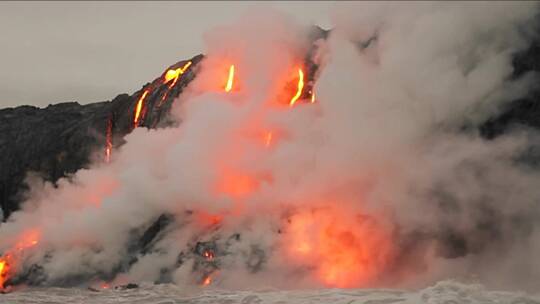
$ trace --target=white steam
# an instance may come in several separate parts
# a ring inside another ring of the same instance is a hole
[[[277,12],[248,11],[238,22],[207,33],[207,55],[196,78],[175,103],[173,113],[181,122],[178,128],[154,130],[137,129],[126,137],[127,143],[113,154],[113,163],[78,172],[70,181],[62,180],[57,188],[35,182],[25,208],[0,227],[0,249],[11,248],[25,231],[38,229],[41,242],[27,252],[27,263],[40,263],[49,283],[80,274],[110,273],[125,260],[131,240],[163,213],[177,217],[151,253],[140,257],[130,269],[116,276],[117,282],[158,280],[161,270],[174,266],[180,252],[190,252],[194,241],[217,239],[222,246],[237,232],[241,240],[228,243],[215,284],[223,287],[240,288],[265,285],[284,287],[321,286],[327,261],[317,252],[307,254],[301,261],[290,256],[289,247],[296,247],[295,217],[307,211],[321,225],[337,226],[368,256],[369,265],[351,276],[325,279],[351,286],[409,286],[449,277],[467,278],[472,273],[488,284],[525,287],[528,282],[540,280],[540,266],[535,258],[540,252],[540,236],[538,223],[539,173],[515,164],[515,159],[531,139],[532,134],[510,134],[488,142],[475,133],[459,131],[465,123],[479,123],[497,111],[501,103],[526,93],[531,78],[510,81],[512,55],[528,46],[525,29],[537,12],[537,3],[382,3],[364,3],[335,8],[333,30],[327,41],[320,41],[315,59],[320,66],[315,86],[317,103],[276,107],[276,103],[291,97],[282,91],[310,46],[305,29]],[[438,243],[447,229],[466,235],[467,249],[463,256],[452,260],[439,255]],[[224,178],[238,182],[245,175],[254,178],[258,184],[244,195],[220,190]],[[188,286],[196,283],[190,259],[169,274],[175,283]],[[197,213],[217,214],[224,218],[218,231],[210,231],[194,218]],[[236,65],[235,91],[228,94],[222,90],[230,63]],[[498,222],[496,235],[478,233],[477,226],[492,221]],[[306,225],[300,234],[318,241],[318,225]],[[264,252],[264,262],[255,274],[246,266],[261,257],[253,252]],[[427,237],[405,249],[404,241],[419,233]],[[275,138],[269,148],[260,142],[269,129]],[[528,227],[526,233],[516,228],[515,219]],[[358,215],[371,219],[359,222],[352,217]],[[420,257],[414,265],[405,256]]]

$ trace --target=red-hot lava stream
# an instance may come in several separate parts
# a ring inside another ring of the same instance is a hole
[[[165,93],[162,97],[160,102],[158,105],[158,107],[162,105],[163,102],[166,98],[171,90],[177,82],[181,75],[185,73],[190,66],[192,65],[192,61],[188,61],[183,67],[175,69],[170,69],[165,73],[164,78],[164,84],[169,83],[170,83]]]
[[[112,118],[109,118],[107,122],[106,137],[105,157],[105,161],[108,163],[110,162],[112,153],[112,146],[113,148],[112,139]]]
[[[5,252],[0,258],[0,291],[4,291],[6,287],[5,285],[6,281],[10,279],[16,269],[22,254],[24,254],[24,251],[38,244],[39,242],[40,235],[39,231],[35,230],[30,230],[25,233],[21,236],[19,241],[16,243],[14,247]]]
[[[235,66],[230,64],[228,76],[226,84],[225,89],[226,92],[230,92],[232,90],[233,86],[234,79],[235,75]]]
[[[301,97],[304,85],[304,74],[302,70],[302,69],[299,68],[298,71],[298,81],[297,90],[296,94],[292,97],[288,105],[292,107],[298,100]]]
[[[141,117],[141,113],[143,109],[145,99],[149,92],[149,89],[146,89],[140,97],[136,105],[133,121],[133,126],[134,128],[138,126]]]

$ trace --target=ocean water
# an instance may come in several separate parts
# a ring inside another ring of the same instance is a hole
[[[357,304],[389,304],[393,303],[410,304],[425,303],[458,304],[464,303],[471,304],[503,303],[514,304],[540,304],[540,295],[530,294],[519,292],[507,292],[487,290],[480,285],[469,285],[451,281],[442,281],[430,287],[415,291],[383,289],[346,289],[286,290],[229,291],[210,289],[202,289],[187,291],[175,285],[165,284],[157,285],[143,284],[138,289],[120,290],[110,289],[97,292],[86,289],[68,288],[32,288],[15,291],[7,294],[0,294],[0,303],[23,303],[27,304],[36,303],[44,304],[69,303],[99,304],[120,303],[147,304],[208,303],[231,304],[257,304],[262,303],[283,304],[287,303],[298,304],[316,303]]]

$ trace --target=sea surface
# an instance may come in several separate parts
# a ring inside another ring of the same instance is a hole
[[[487,290],[480,285],[469,285],[451,281],[444,281],[424,289],[415,291],[375,289],[328,289],[284,291],[280,290],[236,291],[205,289],[189,292],[175,285],[165,284],[158,285],[144,284],[137,289],[119,290],[112,289],[97,291],[73,288],[30,288],[16,291],[6,294],[0,294],[0,303],[22,303],[29,304],[33,303],[48,304],[64,303],[107,304],[111,303],[156,304],[196,303],[249,304],[267,303],[280,304],[290,303],[295,304],[307,303],[386,304],[397,303],[406,304],[429,303],[452,304],[500,303],[517,304],[540,304],[540,294],[534,295],[521,292],[507,292]]]

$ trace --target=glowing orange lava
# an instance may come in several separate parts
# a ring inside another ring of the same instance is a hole
[[[203,257],[207,259],[206,260],[210,261],[213,260],[214,256],[214,253],[213,252],[209,250],[205,250],[203,253]]]
[[[36,245],[39,243],[40,233],[38,230],[29,230],[22,234],[16,244],[2,256],[0,256],[0,290],[3,290],[5,287],[5,283],[9,278],[12,274],[12,271],[17,263],[18,259],[23,252],[23,250],[27,249]]]
[[[316,92],[312,91],[311,98],[311,103],[314,103],[315,101],[315,93]]]
[[[144,92],[139,99],[136,106],[134,117],[133,121],[134,127],[138,126],[139,121],[141,113],[143,106],[144,101],[146,97],[149,92],[149,90],[145,90]]]
[[[300,97],[302,93],[304,85],[304,74],[302,70],[302,69],[299,68],[298,71],[298,75],[299,79],[298,80],[297,91],[290,101],[289,106],[291,106],[292,107]]]
[[[157,107],[161,106],[162,102],[165,100],[168,95],[168,94],[171,89],[176,83],[181,75],[191,66],[192,62],[188,61],[183,67],[175,69],[170,69],[165,73],[164,78],[164,83],[167,83],[173,80],[168,87],[167,91],[165,93],[162,97],[160,102]]]
[[[233,65],[232,64],[229,68],[228,80],[227,81],[225,89],[226,92],[230,92],[231,91],[233,86],[233,82],[235,70],[235,66]]]
[[[110,118],[107,123],[106,138],[105,156],[105,160],[108,164],[109,163],[111,159],[112,149],[112,121]]]
[[[302,212],[291,217],[289,231],[291,239],[286,241],[290,244],[288,250],[292,260],[300,264],[313,263],[318,279],[326,285],[332,287],[344,288],[361,287],[372,282],[377,275],[388,265],[393,253],[393,249],[389,230],[370,217],[351,214],[333,207],[315,210],[311,212]]]
[[[175,84],[180,76],[181,75],[187,70],[192,63],[191,61],[188,61],[183,67],[175,69],[169,69],[166,73],[164,77],[164,83],[169,83],[172,79],[173,81],[169,86],[169,88],[172,88]]]
[[[0,290],[4,289],[4,285],[6,280],[8,279],[9,265],[7,261],[4,257],[1,257],[0,260]]]

